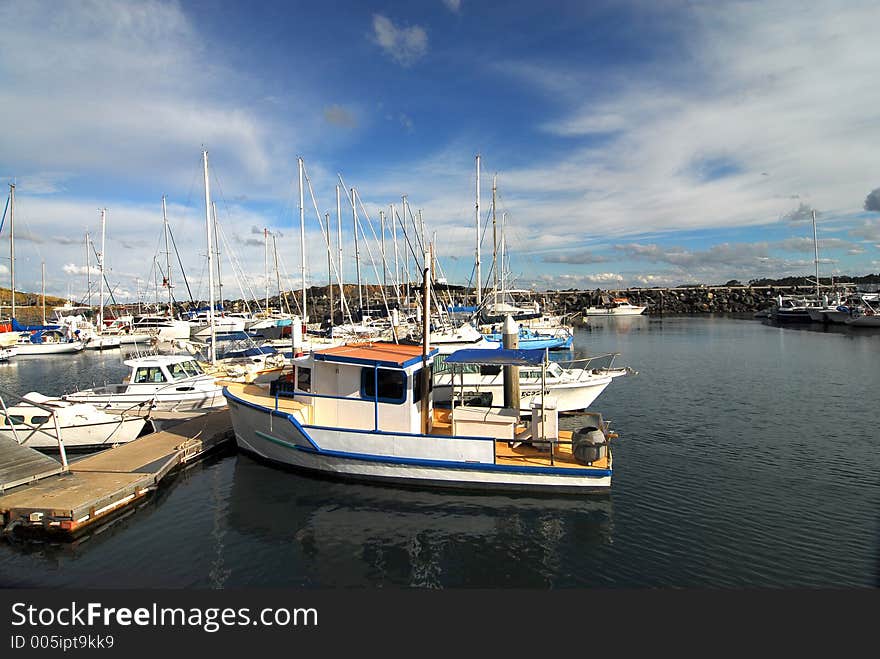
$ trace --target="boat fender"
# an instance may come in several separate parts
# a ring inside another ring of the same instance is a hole
[[[603,432],[598,428],[594,426],[586,426],[573,433],[572,440],[572,452],[575,458],[579,463],[589,465],[605,456],[607,448],[607,440]]]

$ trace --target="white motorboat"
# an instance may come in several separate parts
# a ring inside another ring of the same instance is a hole
[[[628,316],[639,315],[645,312],[646,306],[632,305],[628,298],[622,297],[614,297],[609,303],[599,306],[593,306],[587,307],[584,311],[584,317],[595,316]]]
[[[586,410],[610,384],[614,378],[635,373],[630,367],[614,367],[613,362],[617,355],[610,353],[567,363],[566,367],[556,362],[550,362],[542,366],[523,367],[519,369],[520,413],[526,415],[531,413],[532,405],[540,399],[543,394],[555,398],[558,412],[563,413],[579,412]],[[473,404],[475,400],[481,405],[501,405],[504,398],[504,375],[500,366],[488,364],[469,364],[452,370],[444,361],[436,360],[434,372],[434,399],[436,403],[448,405],[454,397],[456,404]]]
[[[36,392],[30,392],[22,397],[25,402],[5,407],[5,412],[1,414],[0,436],[11,438],[20,444],[39,450],[58,450],[56,423],[66,450],[95,450],[129,442],[139,436],[147,422],[143,416],[114,414],[99,410],[94,405],[70,402],[45,396]]]
[[[575,432],[558,429],[558,415],[548,396],[528,424],[521,422],[518,409],[461,406],[444,409],[435,408],[432,389],[426,383],[436,350],[423,354],[420,346],[375,342],[346,345],[317,352],[295,361],[294,371],[268,385],[233,383],[224,387],[238,447],[273,462],[326,475],[436,487],[525,490],[553,493],[581,493],[594,490],[609,491],[612,475],[611,439],[616,436],[597,412],[589,415],[588,425]],[[491,353],[493,364],[540,366],[522,352],[502,349],[484,351],[461,350],[446,359],[468,361],[470,352]]]
[[[123,382],[75,392],[62,397],[65,401],[90,403],[102,409],[133,412],[141,410],[185,411],[225,406],[221,385],[217,384],[213,376],[207,374],[192,355],[154,355],[127,360],[122,362],[131,369],[130,374]]]

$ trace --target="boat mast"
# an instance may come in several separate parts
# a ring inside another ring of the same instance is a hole
[[[265,291],[265,311],[268,318],[269,315],[269,285],[268,246],[268,229],[264,227],[264,269]]]
[[[341,197],[340,187],[337,183],[336,188],[337,222],[337,240],[338,262],[338,270],[337,274],[339,291],[339,295],[340,311],[342,322],[344,322],[344,298],[343,275],[343,260],[342,237]]]
[[[333,292],[334,286],[332,268],[332,246],[330,212],[325,212],[326,228],[327,259],[328,269],[328,283],[329,305],[329,324],[332,329],[333,326],[334,305]]]
[[[423,276],[422,280],[423,298],[422,319],[423,323],[422,332],[422,382],[421,409],[422,431],[425,436],[431,432],[432,420],[429,414],[430,384],[431,375],[427,363],[430,350],[430,301],[431,291],[430,272],[433,246],[431,245],[424,253]]]
[[[480,155],[476,154],[476,202],[475,209],[476,248],[475,263],[476,297],[476,304],[479,308],[482,302],[481,279],[480,246]]]
[[[279,300],[279,311],[281,311],[281,306],[280,301],[282,297],[282,292],[280,280],[280,275],[278,263],[276,237],[273,232],[272,237],[274,258],[274,262],[276,278],[276,284],[278,292]],[[289,304],[288,309],[289,311]]]
[[[15,271],[14,226],[14,212],[15,190],[15,184],[10,184],[10,263],[11,285],[11,318],[15,318]]]
[[[90,248],[91,244],[89,231],[86,234],[86,243],[85,245],[86,251],[87,297],[88,305],[91,311],[92,292],[91,290],[90,263]]]
[[[500,251],[500,279],[502,295],[502,300],[504,299],[505,289],[505,234],[506,212],[502,212],[501,228]]]
[[[299,156],[298,161],[299,185],[300,230],[301,264],[302,302],[303,323],[308,323],[308,317],[306,295],[306,263],[305,240],[304,201],[303,170],[303,159]]]
[[[162,195],[162,200],[163,222],[166,259],[166,277],[165,277],[168,294],[168,312],[169,318],[173,316],[172,280],[171,271],[170,252],[168,238],[169,229],[168,224],[166,206],[166,196]]]
[[[496,200],[497,174],[493,175],[492,196],[492,216],[493,238],[493,281],[494,285],[493,290],[493,303],[497,307],[498,300],[497,296],[498,292],[498,276],[497,253],[497,243],[496,216]]]
[[[360,266],[360,256],[358,234],[358,227],[355,197],[355,189],[352,187],[350,191],[351,195],[351,202],[353,214],[353,222],[355,245],[356,274],[358,291],[359,311],[361,319],[363,321],[363,301]]]
[[[212,255],[213,250],[212,231],[210,191],[208,171],[208,154],[207,150],[203,150],[203,162],[205,194],[206,228],[206,238],[208,265],[209,281],[209,304],[208,317],[210,328],[210,336],[211,340],[210,349],[210,357],[212,365],[216,364],[216,337],[214,315],[214,307],[215,301],[213,260]]]
[[[45,285],[45,261],[41,261],[41,284],[42,306],[42,324],[46,326],[46,308]]]
[[[383,288],[387,288],[387,274],[386,257],[385,234],[385,217],[384,210],[380,210],[381,247],[381,251],[383,275]]]
[[[214,236],[213,234],[215,252],[217,263],[217,279],[219,302],[222,309],[221,315],[225,316],[225,307],[223,303],[221,269],[221,262],[219,246],[219,230],[217,218],[216,204],[212,201]]]
[[[98,259],[99,263],[100,279],[99,318],[98,333],[102,334],[104,326],[104,289],[105,281],[104,274],[106,223],[106,208],[101,208],[101,241],[102,247]]]
[[[400,292],[399,281],[400,277],[399,268],[398,254],[397,231],[397,227],[394,220],[395,214],[394,204],[390,204],[390,217],[393,241],[394,255],[394,280],[396,299],[399,308],[400,305]]]
[[[816,213],[814,209],[812,211],[812,225],[814,237],[815,268],[816,284],[816,298],[819,299],[820,295],[819,268],[819,262],[818,247],[816,223]]]
[[[406,249],[404,250],[405,256],[405,275],[407,280],[405,287],[405,305],[408,311],[409,310],[410,304],[410,279],[409,262],[410,250]],[[407,211],[406,195],[402,195],[402,217],[398,217],[404,236],[404,242],[407,246],[409,244],[405,220]]]

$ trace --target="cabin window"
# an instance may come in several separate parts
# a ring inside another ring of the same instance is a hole
[[[181,362],[180,365],[182,369],[186,372],[189,377],[192,377],[203,374],[203,372],[196,361],[192,360],[189,361]]]
[[[169,365],[169,371],[171,375],[173,380],[177,380],[184,379],[191,376],[184,368],[182,364],[178,363],[174,363]]]
[[[33,416],[31,419],[31,424],[37,426],[41,425],[48,422],[51,417],[47,415],[45,416]]]
[[[373,368],[361,368],[361,397],[370,400],[374,400],[378,397],[379,402],[401,404],[406,400],[406,375],[402,370],[379,369],[377,374]],[[377,397],[376,384],[378,384],[378,395]]]
[[[309,368],[297,367],[297,388],[302,391],[307,392],[311,392],[311,369]]]
[[[3,425],[20,425],[24,424],[24,415],[4,415],[3,420]]]
[[[414,381],[413,386],[413,403],[417,403],[421,401],[422,397],[422,378],[423,380],[422,370],[421,370],[413,374]],[[433,387],[433,377],[431,376],[428,381],[428,392],[432,391]]]
[[[501,371],[501,366],[497,365],[493,365],[483,364],[485,365],[480,365],[479,370],[480,374],[486,376],[491,376],[498,375]]]
[[[160,367],[139,367],[136,372],[134,382],[137,383],[162,383],[167,381],[165,376]]]

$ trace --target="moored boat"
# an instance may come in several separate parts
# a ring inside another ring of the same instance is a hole
[[[318,351],[295,361],[293,371],[267,385],[231,383],[224,388],[239,449],[278,463],[328,475],[435,487],[541,491],[563,493],[609,489],[613,467],[609,441],[616,436],[597,412],[589,417],[591,424],[574,433],[559,430],[555,407],[546,399],[527,425],[516,408],[459,406],[448,409],[435,408],[429,377],[436,349],[425,352],[418,346],[374,342],[345,345]],[[497,359],[517,353],[524,366],[544,357],[523,351],[489,350]],[[467,349],[446,357],[450,361]]]
[[[65,450],[94,450],[130,442],[139,436],[147,423],[144,416],[112,414],[97,409],[94,405],[70,402],[45,396],[35,391],[24,395],[18,404],[5,406],[0,427],[0,437],[8,437],[22,445],[44,451],[57,450],[59,429]]]
[[[156,355],[136,358],[124,362],[130,369],[130,374],[123,382],[79,391],[63,396],[65,401],[90,403],[102,409],[122,411],[148,410],[185,411],[222,407],[225,403],[221,386],[217,384],[214,377],[205,373],[194,357],[189,355]]]

